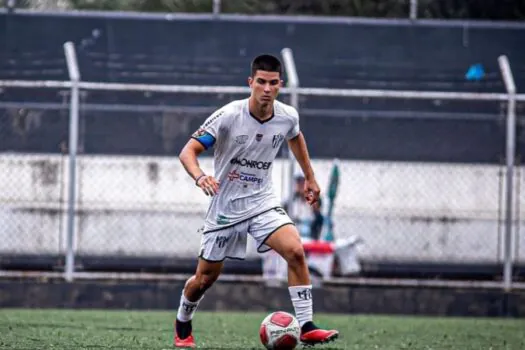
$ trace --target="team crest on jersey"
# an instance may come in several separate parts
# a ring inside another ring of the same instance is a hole
[[[238,144],[245,144],[248,138],[248,135],[238,135],[240,136],[236,136],[235,141]]]
[[[281,134],[276,134],[278,135],[274,135],[272,141],[272,147],[275,148],[279,147],[279,146],[284,139],[284,136]]]
[[[262,140],[263,136],[263,134],[256,134],[256,141],[260,142]]]

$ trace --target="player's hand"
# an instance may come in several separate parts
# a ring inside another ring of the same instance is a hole
[[[304,192],[305,200],[312,206],[317,206],[319,203],[320,193],[320,189],[315,179],[311,179],[313,180],[305,180],[304,188]]]
[[[208,196],[213,196],[217,194],[219,190],[219,182],[212,176],[205,175],[197,179],[196,185],[202,189],[204,193]]]

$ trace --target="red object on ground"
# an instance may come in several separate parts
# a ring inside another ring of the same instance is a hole
[[[303,247],[306,253],[323,254],[330,254],[334,252],[334,247],[332,243],[323,241],[316,240],[316,241],[305,242],[303,243]]]

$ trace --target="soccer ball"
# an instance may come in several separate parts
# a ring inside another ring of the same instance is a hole
[[[291,314],[282,311],[278,311],[268,315],[262,322],[261,324],[259,333],[262,344],[268,349],[277,350],[293,349],[298,345],[300,338],[300,328],[298,320]]]

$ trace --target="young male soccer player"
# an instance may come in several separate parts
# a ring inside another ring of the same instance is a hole
[[[260,55],[253,60],[248,81],[252,93],[248,99],[232,101],[213,113],[192,136],[180,153],[179,158],[188,173],[205,194],[212,197],[205,221],[197,269],[195,274],[186,283],[182,294],[175,324],[175,347],[195,347],[191,321],[201,299],[206,291],[218,279],[225,258],[245,259],[248,233],[254,238],[261,253],[273,249],[287,261],[289,291],[294,310],[301,327],[301,342],[311,345],[327,342],[338,338],[338,331],[320,329],[312,321],[312,285],[299,233],[287,214],[280,206],[280,202],[274,193],[271,180],[272,164],[282,143],[286,140],[305,176],[304,195],[310,205],[316,205],[319,199],[320,191],[312,169],[306,144],[299,127],[299,117],[295,108],[275,100],[282,85],[280,60],[270,55]],[[204,173],[199,166],[197,158],[202,151],[214,146],[214,176]]]

